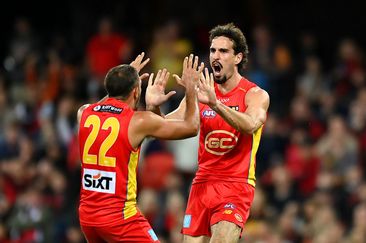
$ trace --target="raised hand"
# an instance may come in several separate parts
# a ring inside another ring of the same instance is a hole
[[[205,69],[205,74],[201,73],[201,74],[198,86],[198,90],[197,94],[199,102],[209,105],[211,107],[216,105],[217,100],[215,91],[214,86],[214,80],[212,72],[211,75],[206,67]]]
[[[137,71],[139,73],[146,65],[150,60],[150,58],[148,58],[143,61],[145,54],[143,51],[142,53],[138,55],[135,59],[135,60],[130,63],[130,66],[134,67]],[[145,73],[139,76],[141,80],[149,76],[149,74]]]
[[[183,62],[183,66],[182,77],[177,76],[179,75],[174,74],[173,77],[176,79],[177,83],[187,88],[188,85],[197,85],[199,81],[200,77],[200,75],[202,72],[204,68],[204,64],[202,61],[199,67],[198,64],[198,56],[194,56],[192,53],[189,57],[185,57],[184,61]]]
[[[170,75],[170,73],[165,69],[161,70],[159,70],[154,81],[153,82],[154,75],[153,73],[150,75],[147,88],[146,91],[145,98],[146,106],[152,106],[154,107],[159,106],[169,99],[170,97],[176,93],[175,91],[171,91],[167,94],[165,94],[165,88]]]

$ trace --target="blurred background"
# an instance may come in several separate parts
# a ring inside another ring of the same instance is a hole
[[[80,164],[76,133],[76,111],[83,104],[97,101],[105,95],[102,85],[103,78],[109,68],[122,63],[128,63],[143,50],[151,60],[144,72],[154,72],[165,67],[172,73],[180,74],[183,57],[193,52],[209,65],[207,61],[209,48],[208,31],[216,25],[233,22],[242,29],[247,39],[250,53],[248,66],[243,75],[269,92],[272,101],[257,158],[257,187],[250,217],[245,227],[242,242],[282,242],[325,243],[342,242],[359,243],[366,242],[366,78],[365,53],[366,33],[366,1],[295,1],[285,0],[209,1],[205,2],[188,0],[179,2],[163,0],[151,1],[49,1],[45,3],[13,0],[0,9],[1,36],[0,41],[0,243],[41,242],[71,243],[84,242],[79,226],[77,212],[80,183]],[[140,160],[138,204],[160,238],[161,242],[181,242],[180,230],[191,181],[197,166],[196,162],[198,141],[197,137],[181,141],[148,140],[144,142]],[[167,89],[178,92],[163,108],[164,113],[175,109],[184,94],[171,77]],[[144,109],[143,99],[139,109]]]

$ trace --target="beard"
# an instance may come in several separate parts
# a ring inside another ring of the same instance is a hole
[[[219,78],[214,78],[214,82],[218,84],[224,84],[227,80],[227,78],[225,74],[224,76],[223,76]]]

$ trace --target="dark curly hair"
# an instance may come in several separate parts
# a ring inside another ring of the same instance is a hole
[[[241,52],[243,55],[242,61],[238,64],[238,69],[240,70],[244,68],[248,61],[248,53],[249,55],[248,47],[245,36],[244,35],[241,30],[232,23],[230,23],[223,25],[219,25],[210,30],[210,34],[209,39],[211,44],[212,41],[215,37],[224,36],[232,40],[233,42],[233,47],[235,55]]]

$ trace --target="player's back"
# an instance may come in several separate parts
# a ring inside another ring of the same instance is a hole
[[[79,134],[79,142],[82,165],[81,177],[82,175],[79,214],[81,225],[96,226],[110,225],[118,221],[127,219],[137,214],[136,201],[136,192],[137,188],[136,173],[139,154],[139,149],[133,149],[128,139],[128,127],[132,116],[134,112],[128,105],[114,98],[109,98],[101,103],[91,105],[84,110],[80,119]]]

